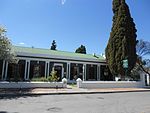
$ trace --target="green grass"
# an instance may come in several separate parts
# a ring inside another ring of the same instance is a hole
[[[72,84],[67,84],[72,87],[77,87],[77,84],[75,83],[70,83]]]

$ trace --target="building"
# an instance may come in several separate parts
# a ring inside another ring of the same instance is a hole
[[[1,80],[9,80],[13,79],[15,74],[18,72],[19,74],[19,78],[23,81],[27,81],[33,79],[31,78],[40,77],[46,77],[50,76],[50,72],[51,72],[53,68],[57,71],[57,76],[60,78],[59,81],[64,77],[68,79],[69,83],[74,81],[78,78],[80,78],[84,81],[92,81],[109,80],[113,80],[113,78],[111,74],[110,73],[105,60],[106,59],[101,56],[94,55],[88,54],[84,54],[74,53],[70,52],[58,51],[47,49],[34,48],[24,47],[14,46],[13,49],[19,61],[17,66],[14,66],[14,64],[11,64],[6,61],[0,61],[0,76]]]

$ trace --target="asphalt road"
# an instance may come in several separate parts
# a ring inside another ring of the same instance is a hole
[[[0,98],[0,113],[150,113],[150,92],[132,92],[128,93],[119,93],[99,94],[86,94],[66,95],[52,95],[36,96],[32,96],[14,97],[10,97]]]

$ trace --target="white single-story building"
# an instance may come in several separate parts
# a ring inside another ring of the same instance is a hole
[[[60,80],[64,77],[68,79],[69,83],[74,81],[78,78],[80,78],[84,81],[106,81],[113,80],[113,77],[110,72],[107,66],[107,64],[104,57],[100,56],[101,55],[84,54],[69,52],[60,51],[56,50],[45,49],[37,48],[23,47],[17,46],[13,46],[13,49],[19,61],[18,64],[18,69],[14,68],[13,69],[13,64],[8,63],[7,61],[3,60],[0,61],[0,79],[3,80],[8,80],[8,81],[14,78],[15,71],[19,69],[19,77],[22,81],[26,81],[30,80],[35,77],[46,77],[50,76],[50,72],[51,72],[53,68],[57,71],[57,75],[60,79]]]

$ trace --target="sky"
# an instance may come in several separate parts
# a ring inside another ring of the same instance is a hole
[[[6,28],[7,31],[7,35],[10,39],[13,45],[32,47],[39,48],[45,48],[49,49],[53,40],[56,40],[57,48],[58,50],[65,51],[74,52],[81,44],[85,46],[89,55],[94,53],[99,54],[104,53],[109,38],[112,25],[112,18],[113,14],[112,9],[112,0],[0,0],[0,25]],[[137,39],[142,39],[146,41],[150,41],[150,0],[126,0],[126,2],[129,6],[132,18],[133,18],[136,25],[137,33]]]

